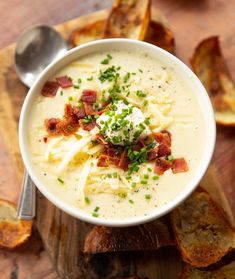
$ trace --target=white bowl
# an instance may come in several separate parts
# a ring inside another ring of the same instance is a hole
[[[25,166],[36,186],[45,197],[59,208],[72,216],[93,224],[109,226],[129,226],[147,222],[157,218],[169,212],[187,198],[190,194],[197,186],[205,173],[210,162],[213,152],[215,143],[216,129],[213,109],[207,93],[204,87],[194,73],[182,62],[173,55],[158,47],[141,41],[126,39],[108,39],[96,41],[82,45],[67,52],[63,57],[52,63],[43,71],[29,91],[23,105],[20,117],[19,128],[19,139],[20,149]],[[205,124],[204,149],[199,165],[194,175],[191,180],[177,196],[165,206],[161,207],[147,216],[136,217],[123,220],[109,220],[93,217],[79,209],[74,208],[60,199],[49,191],[45,184],[41,182],[36,173],[34,166],[31,161],[31,153],[29,148],[28,135],[29,116],[31,108],[41,90],[43,84],[53,76],[59,70],[68,64],[84,55],[99,51],[109,51],[113,49],[120,49],[128,51],[136,51],[146,52],[163,62],[164,64],[173,66],[176,72],[181,76],[182,80],[190,86],[193,90],[199,103]]]

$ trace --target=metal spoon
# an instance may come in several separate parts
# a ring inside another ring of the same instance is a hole
[[[15,54],[14,58],[16,71],[20,79],[26,86],[31,87],[37,78],[44,68],[48,65],[54,60],[63,55],[67,50],[67,46],[66,42],[59,33],[49,26],[36,26],[26,30],[19,38],[16,43]],[[35,218],[36,194],[35,187],[31,179],[26,171],[25,171],[19,200],[17,210],[17,215],[19,218],[29,220]]]

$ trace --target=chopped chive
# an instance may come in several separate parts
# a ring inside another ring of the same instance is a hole
[[[141,98],[144,97],[146,97],[148,95],[141,90],[137,90],[136,95]]]
[[[64,181],[60,178],[58,176],[57,180],[62,184],[64,184]]]
[[[107,57],[110,61],[112,58],[113,57],[109,54],[107,54]]]
[[[141,69],[139,69],[138,68],[139,72],[143,73],[143,70]]]
[[[146,200],[150,200],[151,199],[151,195],[150,194],[146,194],[145,197]]]
[[[82,83],[82,79],[80,78],[79,77],[77,81],[79,85],[80,84]]]
[[[117,178],[118,176],[117,172],[113,173],[113,178]]]
[[[124,199],[125,198],[127,197],[127,193],[119,193],[118,195],[119,197]]]
[[[68,78],[71,82],[73,80],[72,77],[68,76]]]
[[[146,185],[148,182],[145,180],[141,180],[141,184]]]
[[[60,91],[60,95],[63,96],[63,91]]]
[[[73,99],[73,97],[71,96],[67,99],[70,101],[74,100]]]
[[[123,78],[125,84],[130,78],[130,72],[127,72],[127,73]]]
[[[72,86],[76,89],[80,89],[80,87],[81,86],[77,85]]]
[[[147,106],[148,102],[149,101],[145,100],[143,102],[143,106]]]
[[[159,178],[159,176],[153,176],[153,180],[158,180]]]
[[[73,131],[74,129],[74,127],[70,125],[68,125],[67,128],[68,130]]]
[[[149,177],[148,173],[147,175],[146,173],[144,176],[144,179],[148,179]]]
[[[109,64],[109,60],[110,59],[106,58],[105,59],[101,61],[101,64],[105,65]]]
[[[87,81],[92,81],[93,80],[93,76],[92,76],[88,78],[87,77]]]
[[[150,123],[150,118],[148,116],[146,119],[145,117],[144,123],[147,125],[151,124]]]
[[[148,171],[151,172],[152,172],[152,169],[151,168],[147,168]]]
[[[133,204],[134,202],[134,201],[130,199],[129,202],[129,203]]]
[[[99,214],[95,212],[94,213],[93,211],[92,216],[97,218],[98,216],[99,218]]]
[[[94,210],[94,212],[98,212],[100,208],[100,207],[97,206]]]
[[[85,197],[85,200],[86,204],[90,204],[90,199],[87,197]]]
[[[170,161],[174,161],[174,156],[172,155],[170,155],[167,157],[168,161],[172,162]]]
[[[136,186],[136,182],[132,182],[131,184],[131,188],[135,188]]]

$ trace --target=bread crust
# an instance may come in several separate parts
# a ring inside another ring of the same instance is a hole
[[[171,213],[171,222],[174,233],[175,241],[183,260],[193,266],[199,268],[204,268],[215,264],[221,260],[235,248],[235,230],[229,222],[225,213],[212,199],[208,193],[199,186],[198,189],[184,202]]]
[[[168,246],[175,245],[166,224],[160,220],[159,220],[142,225],[128,228],[111,228],[100,226],[95,226],[88,234],[85,240],[83,249],[84,253],[93,254],[99,253],[114,252],[131,251],[152,250],[156,250],[164,246]]]
[[[32,230],[32,221],[21,220],[16,217],[16,205],[12,202],[1,199],[0,200],[0,248],[9,249],[13,249],[23,244],[30,237]]]

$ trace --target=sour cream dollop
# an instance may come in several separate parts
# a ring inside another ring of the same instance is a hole
[[[143,138],[150,134],[151,132],[147,124],[146,118],[140,109],[132,105],[128,104],[123,101],[117,101],[110,105],[109,106],[109,110],[101,115],[97,120],[97,122],[101,130],[102,135],[110,142],[116,145],[123,145],[130,144],[134,142],[141,137]]]

